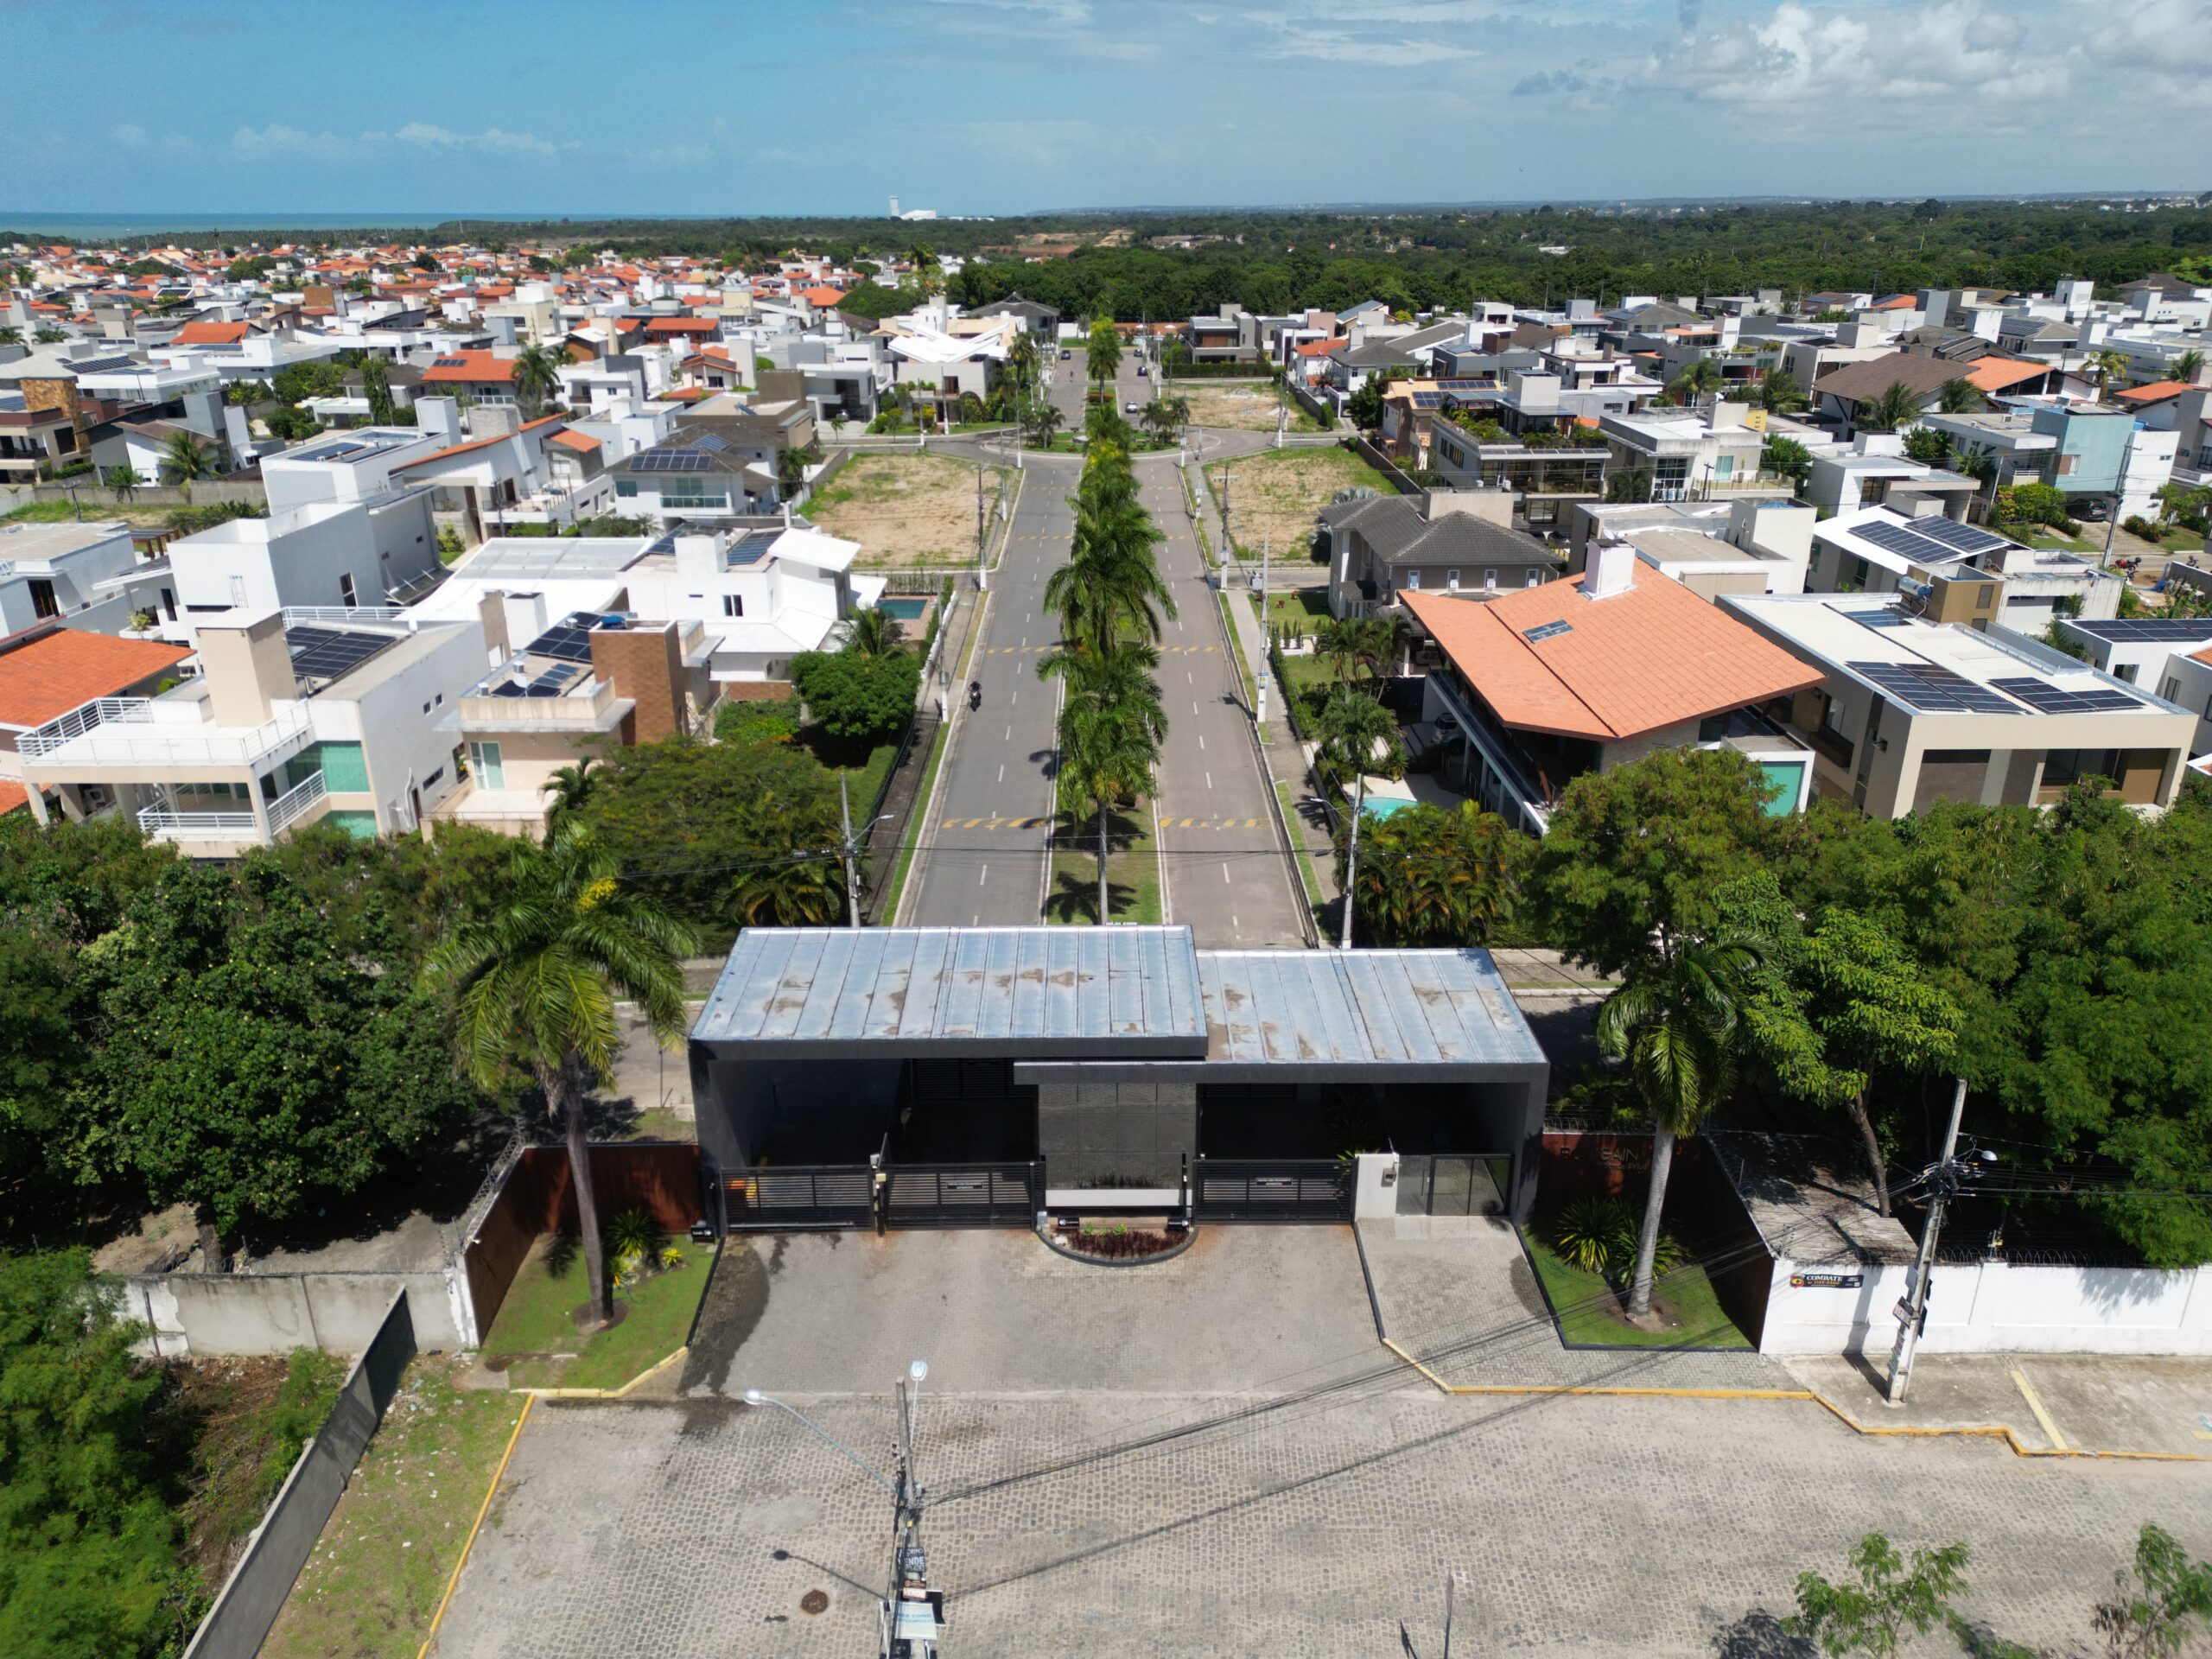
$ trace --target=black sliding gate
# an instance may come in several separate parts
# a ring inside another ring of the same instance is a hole
[[[1044,1164],[1040,1161],[946,1165],[763,1166],[731,1174],[723,1183],[726,1224],[730,1231],[785,1231],[845,1229],[1006,1227],[1029,1226],[1045,1202]]]
[[[1199,1158],[1192,1164],[1192,1202],[1196,1220],[1292,1223],[1344,1223],[1351,1220],[1353,1211],[1353,1165],[1336,1160],[1236,1160]]]

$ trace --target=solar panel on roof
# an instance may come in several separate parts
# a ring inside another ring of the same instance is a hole
[[[709,455],[690,449],[648,451],[634,458],[631,463],[632,473],[683,473],[703,472],[709,469],[712,461]]]
[[[1889,630],[1907,628],[1915,619],[1896,607],[1886,607],[1880,609],[1852,612],[1848,613],[1853,620],[1869,627]]]
[[[449,368],[467,366],[467,360],[465,357],[449,356],[435,359],[433,366]]]
[[[1991,551],[2009,545],[2005,538],[1974,525],[1941,517],[1916,519],[1911,526],[1915,531],[1961,552],[1971,555]]]
[[[1426,391],[1412,394],[1412,403],[1416,409],[1433,409],[1439,407],[1444,400],[1444,396],[1441,392]]]
[[[2160,618],[2140,618],[2080,622],[2072,625],[2094,637],[2116,642],[2187,642],[2212,636],[2212,619],[2193,620]]]
[[[1865,541],[1891,552],[1914,558],[1926,557],[1932,551],[1927,540],[1905,526],[1885,522],[1876,522],[1853,526],[1853,532]]]
[[[2022,677],[1993,681],[1993,684],[2043,713],[2058,714],[2134,709],[2143,706],[2136,696],[2099,683],[2078,688],[2062,687],[2043,680]]]
[[[1572,632],[1572,624],[1564,620],[1552,620],[1523,631],[1524,639],[1532,643],[1537,643]]]
[[[295,673],[300,678],[327,681],[339,677],[394,642],[394,636],[356,631],[303,626],[286,628],[284,636]]]
[[[2018,715],[2021,707],[1991,689],[1967,679],[1948,669],[1929,663],[1850,662],[1847,666],[1878,686],[1904,705],[1918,712],[1961,712]]]
[[[700,435],[691,440],[691,448],[712,454],[719,454],[726,451],[728,447],[725,440],[712,434]]]

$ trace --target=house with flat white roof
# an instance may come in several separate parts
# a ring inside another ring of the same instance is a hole
[[[2059,637],[2086,650],[2094,666],[2126,683],[2155,690],[2158,697],[2196,713],[2198,725],[2190,749],[2194,757],[2212,753],[2212,619],[2138,617],[2110,620],[2059,619],[2056,625]]]
[[[2107,779],[2112,798],[2145,809],[2171,804],[2192,746],[2197,721],[2185,709],[2010,629],[1935,622],[1914,613],[1910,600],[1871,594],[1813,593],[1797,596],[1726,594],[1721,608],[1819,671],[1821,682],[1796,692],[1787,722],[1815,753],[1815,788],[1821,798],[1848,801],[1871,817],[1898,817],[1948,800],[1993,805],[2052,805],[2083,778]]]
[[[1989,582],[2002,582],[2002,625],[2021,632],[2038,632],[2048,627],[2063,603],[2079,602],[2079,614],[2093,619],[2115,616],[2125,579],[2084,555],[2024,546],[1988,530],[1932,512],[1910,517],[1883,505],[1837,515],[1816,524],[1805,587],[1813,593],[1914,593],[1936,575],[1959,580],[1971,571]]]
[[[474,619],[424,626],[388,609],[236,611],[197,628],[199,675],[156,696],[95,696],[19,735],[16,744],[32,811],[43,824],[57,811],[71,821],[111,811],[131,814],[143,833],[197,857],[232,858],[308,823],[328,820],[360,838],[410,831],[456,784],[449,748],[435,726],[447,702],[481,677],[486,656],[483,632]]]
[[[175,620],[177,603],[167,563],[139,559],[129,524],[118,521],[89,520],[82,523],[0,523],[0,637],[15,634],[47,618],[64,620],[73,628],[112,634],[130,631],[134,615],[145,611],[160,621]]]

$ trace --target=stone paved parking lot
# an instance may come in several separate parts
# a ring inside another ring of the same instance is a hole
[[[931,1579],[948,1592],[948,1654],[1397,1655],[1402,1619],[1423,1654],[1438,1651],[1444,1576],[1460,1573],[1459,1654],[1782,1654],[1744,1620],[1758,1607],[1783,1611],[1800,1569],[1836,1570],[1847,1544],[1875,1527],[1904,1544],[1966,1540],[1974,1551],[1967,1607],[2012,1639],[2084,1652],[2087,1610],[2148,1519],[2212,1554],[2212,1472],[2201,1465],[2023,1459],[1989,1440],[1869,1440],[1807,1402],[1544,1395],[1443,1397],[1376,1347],[1350,1236],[1338,1229],[1219,1229],[1180,1262],[1128,1270],[1062,1262],[1023,1234],[791,1239],[734,1244],[704,1352],[666,1400],[538,1408],[440,1636],[440,1654],[537,1659],[872,1653],[890,1517],[886,1495],[788,1417],[729,1397],[758,1381],[868,1457],[886,1463],[893,1426],[887,1383],[915,1351],[932,1361],[918,1427]]]

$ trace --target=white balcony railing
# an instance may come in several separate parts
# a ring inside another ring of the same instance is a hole
[[[223,766],[257,766],[293,743],[304,743],[311,731],[306,710],[291,709],[251,728],[218,728],[207,720],[202,704],[143,699],[108,698],[88,702],[18,738],[17,749],[24,756],[69,766],[183,764]]]
[[[250,810],[187,811],[156,804],[143,809],[136,815],[141,830],[150,837],[171,841],[262,839],[263,830],[255,813]],[[266,804],[267,834],[272,838],[302,817],[308,809],[327,797],[325,776],[318,770],[301,783]]]

